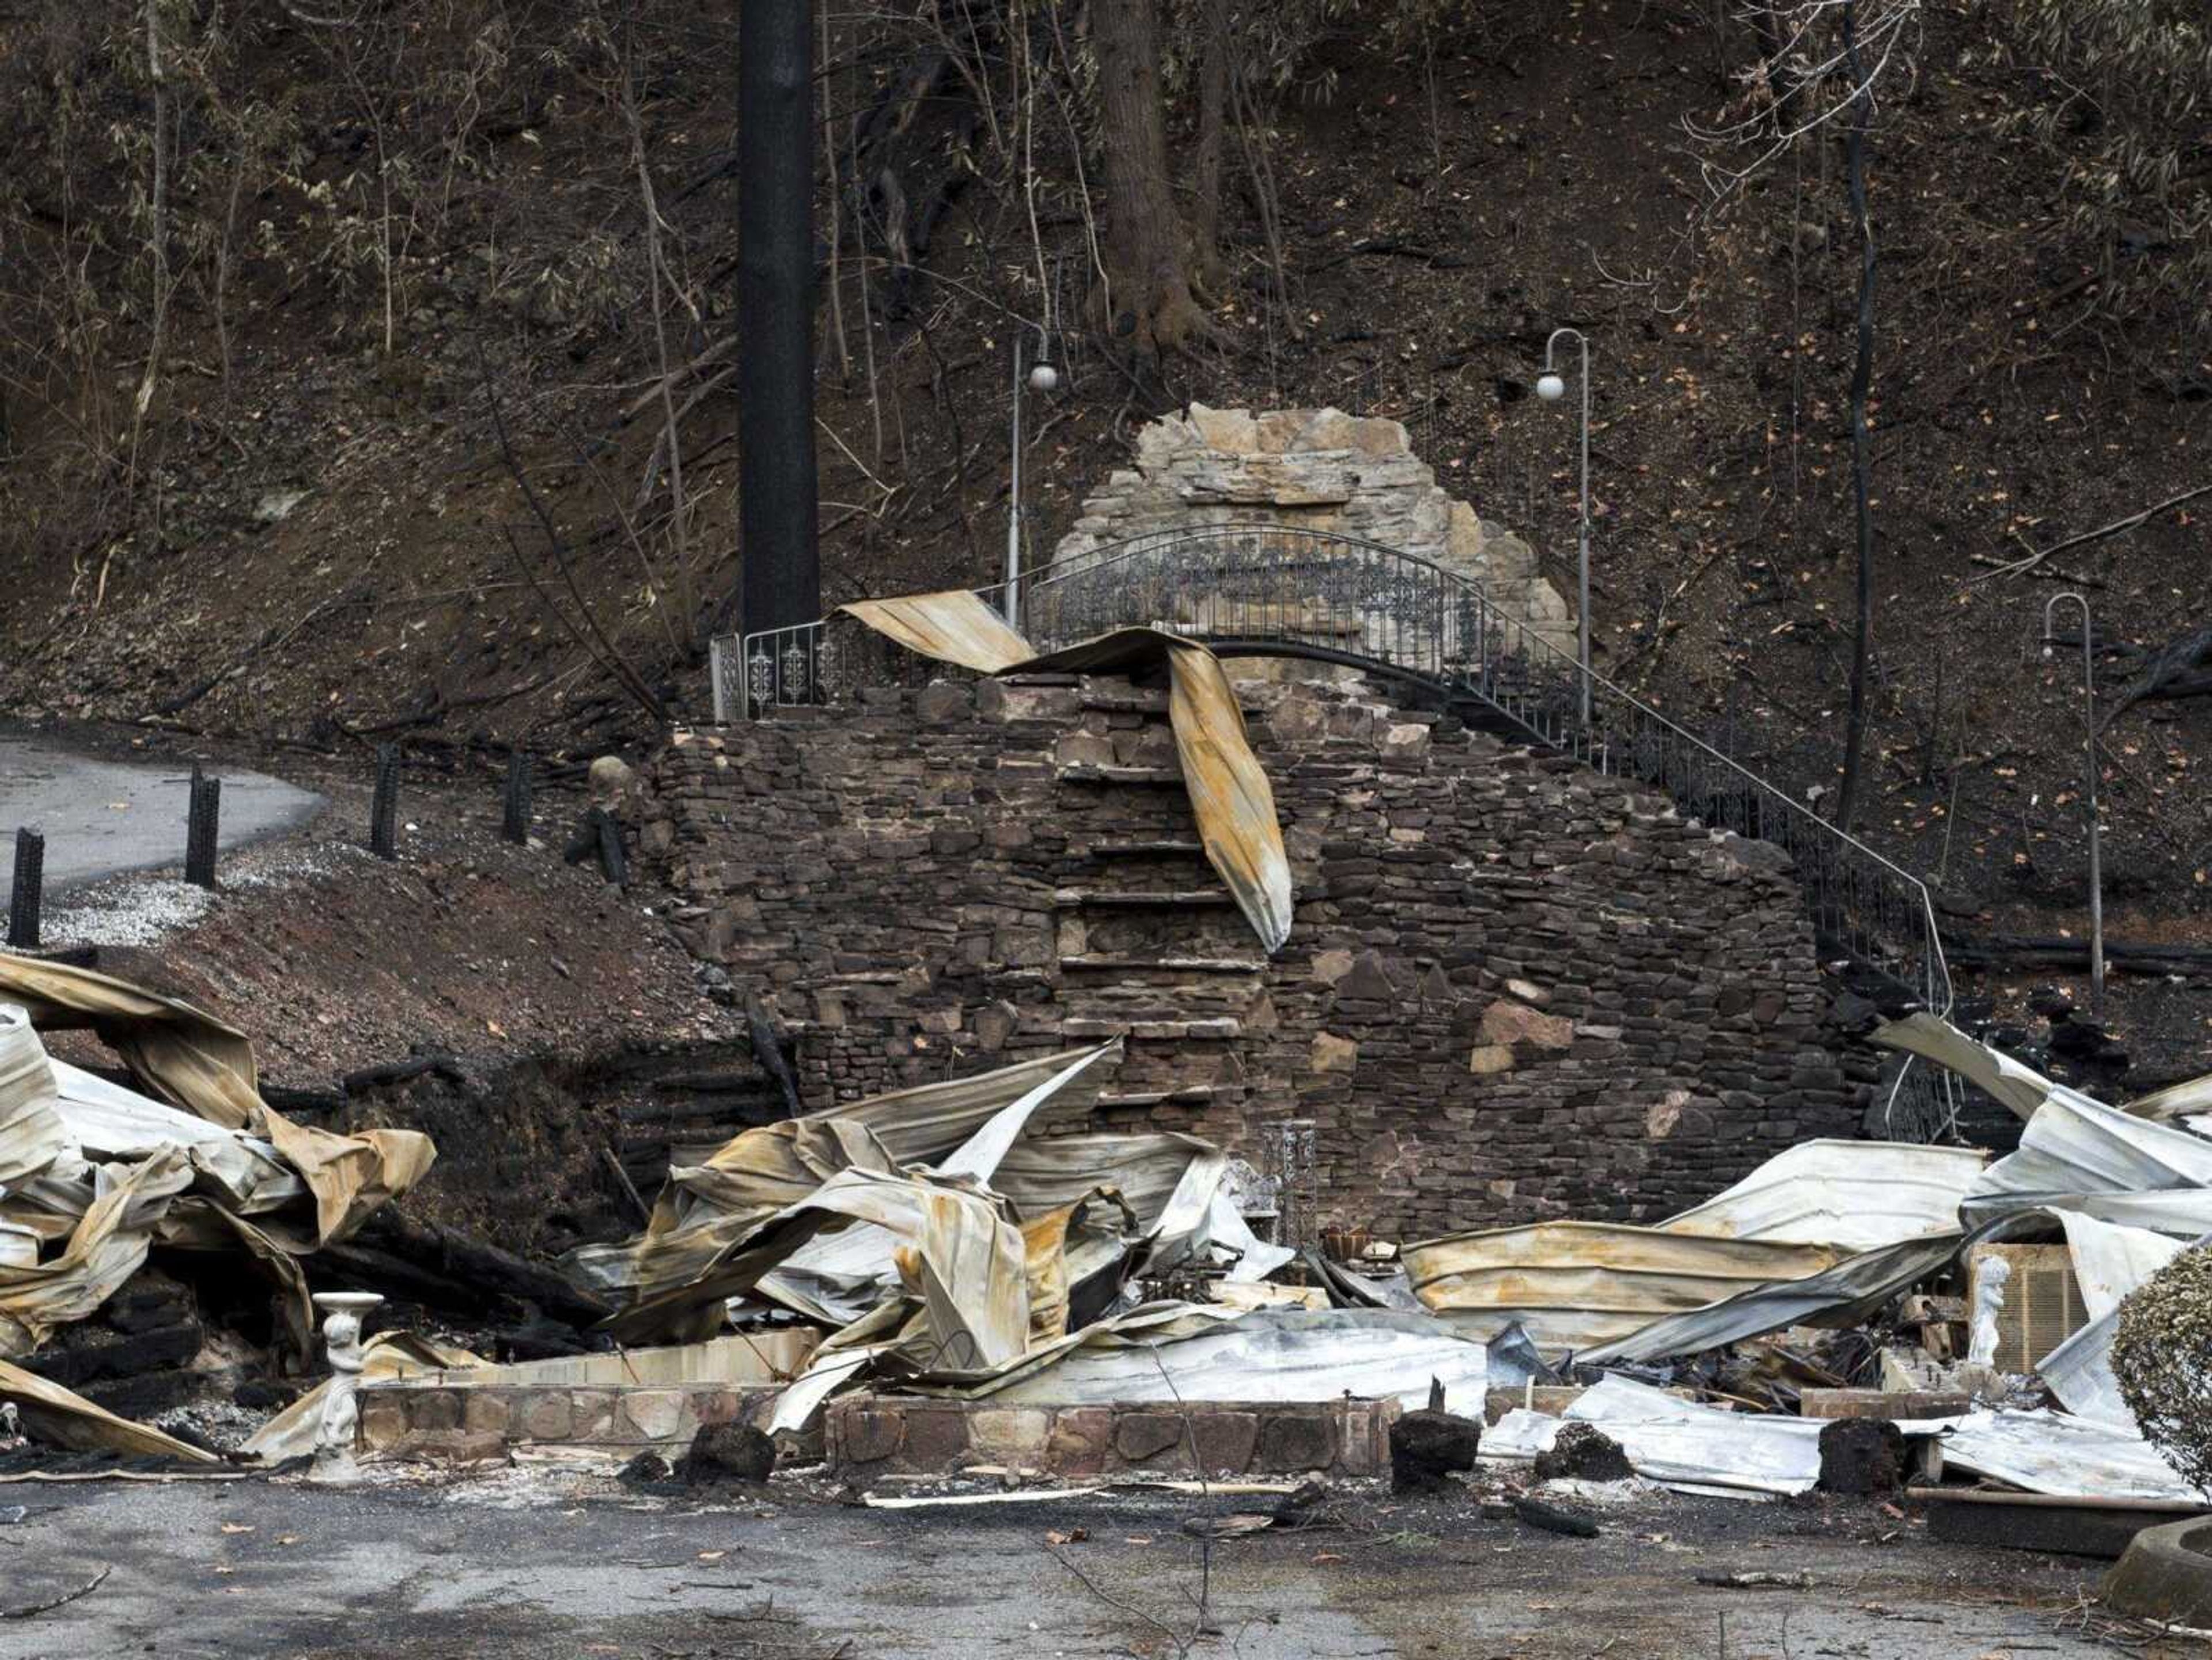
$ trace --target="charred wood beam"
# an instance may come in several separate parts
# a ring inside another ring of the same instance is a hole
[[[756,998],[748,997],[746,1006],[748,1033],[757,1065],[776,1084],[790,1117],[798,1117],[803,1111],[797,1080],[785,1053],[785,1035]]]
[[[346,1096],[359,1094],[375,1088],[406,1082],[434,1072],[457,1085],[464,1081],[457,1057],[450,1055],[433,1055],[374,1065],[348,1073],[340,1081],[340,1089]]]
[[[1948,939],[1947,958],[1955,966],[1985,970],[2045,968],[2087,970],[2091,947],[2087,940],[2055,936],[1997,935],[1972,939]],[[2149,942],[2121,942],[2106,939],[2105,952],[2108,970],[2151,976],[2212,976],[2212,948]]]
[[[425,1301],[463,1308],[493,1308],[503,1298],[530,1304],[551,1316],[578,1325],[595,1322],[610,1311],[603,1303],[579,1290],[559,1274],[491,1244],[439,1225],[413,1220],[390,1206],[372,1216],[353,1239],[320,1253],[335,1265],[394,1276],[390,1284],[412,1292]],[[387,1289],[386,1282],[370,1280],[379,1289]]]
[[[2158,652],[2139,678],[2121,696],[2104,717],[2100,726],[2108,727],[2137,702],[2148,699],[2177,698],[2212,693],[2212,627],[2180,638]]]

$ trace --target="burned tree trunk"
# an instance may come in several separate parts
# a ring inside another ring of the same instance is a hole
[[[1195,279],[1200,293],[1218,289],[1225,275],[1220,252],[1220,228],[1229,88],[1228,53],[1234,46],[1218,5],[1208,9],[1206,21],[1194,161],[1191,243]]]
[[[1849,395],[1856,550],[1856,617],[1838,824],[1848,832],[1856,818],[1863,785],[1863,761],[1868,721],[1868,690],[1874,604],[1874,526],[1870,490],[1871,459],[1868,412],[1875,350],[1877,248],[1867,198],[1865,168],[1874,89],[1864,76],[1858,48],[1856,0],[1844,0],[1840,16],[1847,70],[1854,88],[1854,106],[1846,140],[1848,191],[1861,248],[1854,371]]]
[[[739,9],[739,258],[738,277],[741,628],[749,633],[811,622],[821,613],[812,374],[815,264],[811,228],[814,143],[812,5],[805,0],[757,0]]]
[[[1174,201],[1168,167],[1157,0],[1118,0],[1091,9],[1093,41],[1098,68],[1101,149],[1107,199],[1103,253],[1108,284],[1104,309],[1108,332],[1131,356],[1151,362],[1211,331],[1211,324],[1193,295],[1186,230]]]

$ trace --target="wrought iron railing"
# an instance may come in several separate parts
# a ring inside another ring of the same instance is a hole
[[[1924,885],[1861,842],[1602,676],[1582,671],[1562,623],[1557,638],[1502,610],[1473,580],[1415,555],[1346,536],[1273,525],[1222,524],[1139,537],[1024,579],[1016,625],[1041,655],[1121,627],[1151,626],[1206,641],[1220,651],[1280,649],[1388,672],[1448,697],[1471,698],[1500,714],[1525,736],[1609,774],[1660,788],[1704,824],[1778,846],[1791,858],[1823,951],[1885,975],[1937,1013],[1948,1013],[1954,997],[1933,905]],[[816,623],[716,644],[716,716],[838,700],[853,688],[942,672],[851,622]],[[1894,1074],[1881,1114],[1887,1134],[1930,1140],[1956,1129],[1957,1085],[1942,1069],[1908,1064]],[[994,608],[1005,608],[1004,587],[975,590]],[[744,666],[742,686],[729,683],[732,657]]]

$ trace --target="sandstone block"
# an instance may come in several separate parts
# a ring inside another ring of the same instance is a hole
[[[1034,1468],[1043,1463],[1051,1421],[1050,1414],[1042,1409],[1030,1408],[976,1408],[969,1414],[968,1442],[971,1452],[985,1461]]]
[[[1258,1455],[1259,1468],[1269,1473],[1328,1470],[1334,1464],[1337,1454],[1336,1425],[1327,1409],[1307,1414],[1277,1414],[1268,1418],[1261,1436]]]
[[[925,725],[941,725],[968,718],[975,709],[974,689],[963,683],[936,682],[922,689],[915,696],[915,717]]]
[[[1003,1049],[1006,1042],[1019,1025],[1019,1012],[1012,1003],[1000,1000],[979,1012],[975,1018],[974,1025],[979,1046],[987,1053],[995,1054]]]
[[[1114,1428],[1114,1449],[1121,1460],[1133,1464],[1143,1463],[1176,1448],[1186,1439],[1183,1421],[1179,1415],[1159,1413],[1127,1412],[1121,1414]]]
[[[617,1433],[625,1439],[665,1441],[675,1438],[680,1431],[683,1416],[683,1396],[675,1390],[629,1390],[623,1392],[616,1422]]]
[[[1387,727],[1382,736],[1381,748],[1384,759],[1401,761],[1419,760],[1428,756],[1431,745],[1431,731],[1427,726],[1411,724],[1395,724]]]
[[[465,1430],[474,1434],[505,1437],[509,1431],[512,1403],[507,1393],[499,1389],[477,1388],[467,1390],[464,1404],[463,1425]]]
[[[1395,1000],[1397,991],[1378,952],[1370,951],[1360,953],[1353,961],[1348,971],[1334,985],[1338,1000],[1353,1000],[1389,1003]]]
[[[602,1444],[614,1439],[617,1392],[612,1389],[580,1388],[571,1390],[571,1421],[569,1439],[582,1444]]]
[[[897,1412],[854,1408],[845,1411],[840,1416],[840,1449],[845,1461],[854,1464],[876,1463],[887,1460],[899,1451],[907,1426]]]
[[[365,1389],[361,1393],[357,1444],[366,1449],[382,1450],[397,1445],[408,1433],[408,1410],[401,1390],[374,1391]]]
[[[931,1404],[906,1406],[900,1409],[904,1420],[904,1441],[900,1451],[902,1462],[915,1470],[949,1470],[955,1468],[969,1451],[969,1423],[966,1412],[959,1407]]]
[[[540,1442],[562,1442],[569,1438],[572,1423],[571,1397],[568,1389],[546,1389],[523,1393],[515,1402],[513,1426],[518,1438]]]
[[[1200,1468],[1207,1475],[1243,1473],[1251,1466],[1260,1432],[1260,1416],[1252,1412],[1197,1409],[1190,1414],[1190,1429],[1196,1441]]]
[[[1310,1065],[1314,1071],[1323,1073],[1352,1072],[1357,1066],[1359,1045],[1353,1040],[1323,1031],[1315,1034],[1311,1045]]]
[[[1322,983],[1334,985],[1352,970],[1355,955],[1348,950],[1333,948],[1315,954],[1311,964],[1311,978]]]
[[[1194,402],[1186,411],[1189,426],[1203,443],[1214,449],[1237,454],[1255,453],[1260,447],[1259,428],[1249,410],[1216,410]]]
[[[1480,1032],[1487,1043],[1507,1046],[1521,1055],[1532,1057],[1563,1053],[1572,1046],[1573,1022],[1565,1017],[1547,1015],[1512,1000],[1498,1000],[1484,1011]]]
[[[1097,1475],[1106,1468],[1115,1432],[1114,1413],[1109,1407],[1062,1408],[1054,1415],[1045,1448],[1044,1462],[1047,1468],[1063,1476]]]

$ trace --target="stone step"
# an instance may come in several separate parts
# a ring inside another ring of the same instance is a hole
[[[1060,958],[1061,970],[1237,975],[1259,974],[1267,966],[1262,960],[1235,958],[1193,957],[1149,958],[1105,953],[1089,953]]]
[[[1120,1037],[1138,1041],[1228,1041],[1243,1036],[1242,1022],[1235,1017],[1188,1020],[1149,1020],[1083,1017],[1067,1018],[1061,1022],[1061,1035],[1067,1039],[1105,1039]]]
[[[1090,843],[1087,849],[1088,856],[1093,859],[1161,857],[1187,855],[1202,857],[1205,850],[1201,841],[1191,838],[1161,837],[1149,838],[1106,839]]]
[[[1054,903],[1059,909],[1188,909],[1233,906],[1234,899],[1224,888],[1181,891],[1155,891],[1066,888],[1054,891]]]
[[[1100,1095],[1096,1101],[1097,1109],[1146,1109],[1165,1104],[1200,1106],[1212,1104],[1233,1104],[1244,1098],[1248,1090],[1243,1085],[1201,1085],[1173,1089]]]
[[[1054,777],[1065,782],[1109,785],[1167,786],[1181,787],[1184,781],[1180,768],[1138,766],[1087,763],[1073,763],[1054,768]]]

